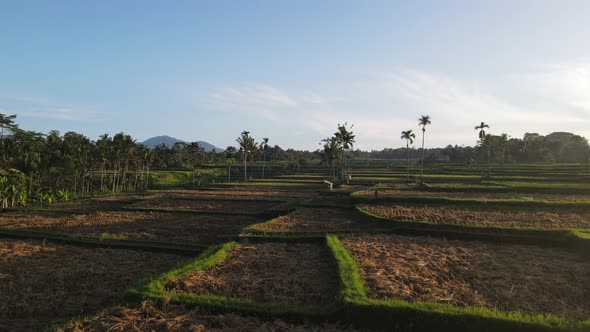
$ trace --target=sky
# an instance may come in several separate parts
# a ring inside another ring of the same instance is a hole
[[[236,144],[235,140],[244,129],[260,140],[268,136],[270,145],[315,150],[321,140],[335,132],[338,122],[353,125],[357,147],[365,150],[403,147],[400,131],[411,129],[421,134],[417,119],[422,115],[431,115],[432,123],[426,129],[426,147],[476,144],[477,132],[474,127],[482,121],[490,125],[489,133],[522,137],[525,132],[547,133],[567,130],[590,138],[590,1],[557,0],[373,1],[322,0],[214,1],[122,1],[0,0],[0,113],[17,115],[17,123],[24,129],[46,132],[52,130],[80,132],[95,140],[100,134],[124,132],[141,141],[156,135],[170,135],[186,141],[204,140],[222,148]]]

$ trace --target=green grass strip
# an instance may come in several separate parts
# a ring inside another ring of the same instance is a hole
[[[339,271],[339,279],[341,287],[340,292],[341,299],[345,302],[349,302],[362,303],[367,301],[367,296],[365,287],[360,275],[360,269],[358,265],[347,249],[343,245],[336,235],[327,235],[326,240],[327,244],[336,260]]]
[[[128,296],[136,298],[147,297],[153,299],[160,300],[165,298],[167,294],[164,289],[166,284],[173,278],[180,278],[187,275],[196,270],[205,270],[211,268],[216,264],[226,259],[235,246],[237,242],[229,242],[224,244],[210,247],[203,252],[195,259],[155,278],[147,278],[142,280],[128,290]]]
[[[398,300],[369,300],[365,302],[355,302],[353,306],[348,307],[347,317],[353,321],[359,322],[366,327],[388,330],[415,331],[476,331],[503,332],[508,331],[521,332],[566,331],[577,332],[588,331],[590,321],[576,322],[553,316],[545,315],[529,315],[518,312],[504,312],[492,309],[479,307],[459,307],[455,305],[429,302],[409,302]]]

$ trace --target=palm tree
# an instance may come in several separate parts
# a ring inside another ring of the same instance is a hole
[[[334,138],[339,142],[342,162],[343,164],[343,170],[342,175],[343,179],[350,179],[350,168],[347,164],[346,159],[344,156],[345,152],[349,156],[355,142],[355,136],[352,131],[353,125],[351,125],[350,129],[347,129],[347,122],[342,125],[338,124],[338,131],[334,134]]]
[[[336,181],[335,163],[338,158],[338,152],[341,148],[341,143],[334,137],[323,139],[320,143],[320,145],[323,144],[323,148],[322,157],[323,161],[327,162],[331,166],[332,174],[332,181]]]
[[[265,177],[265,157],[266,151],[269,147],[269,145],[267,144],[269,140],[268,138],[263,138],[262,142],[260,145],[261,150],[262,149],[263,160],[262,175],[263,180]]]
[[[231,164],[233,164],[235,160],[236,148],[232,146],[228,146],[225,151],[225,157],[228,168],[228,182],[231,182]]]
[[[505,162],[507,158],[506,159],[506,154],[509,138],[510,140],[510,136],[508,134],[504,133],[503,132],[500,136],[499,142],[501,146],[501,152],[502,162]]]
[[[481,143],[482,149],[484,146],[484,140],[485,142],[486,140],[486,133],[484,129],[489,127],[490,126],[482,121],[479,126],[475,126],[475,130],[479,130],[479,139]],[[490,147],[489,140],[489,139],[487,141],[488,144],[486,144],[485,145],[487,145],[487,153],[488,173],[489,171]],[[483,153],[483,148],[482,150],[482,155]],[[482,158],[483,160],[483,155]]]
[[[424,151],[424,139],[426,128],[425,130],[426,125],[431,124],[431,120],[430,116],[426,115],[422,115],[418,120],[419,120],[419,126],[422,126],[422,134],[423,132],[422,139],[421,160],[421,172],[420,181],[422,184],[423,180],[423,171]]]
[[[485,123],[482,121],[479,126],[475,126],[475,130],[480,130],[479,133],[479,139],[482,140],[485,138],[486,133],[484,129],[485,128],[489,128],[489,125]]]
[[[15,123],[16,115],[7,115],[0,113],[0,145],[2,161],[6,161],[7,157],[6,151],[4,143],[5,130],[12,133],[19,128]]]
[[[112,140],[110,139],[108,134],[104,134],[99,136],[99,140],[96,141],[96,143],[99,155],[99,159],[101,160],[101,169],[100,188],[100,192],[103,193],[104,184],[104,180],[106,173],[106,167],[108,159],[109,150],[111,147]]]
[[[413,139],[416,137],[412,130],[408,130],[406,131],[402,131],[401,134],[401,139],[405,139],[407,143],[407,179],[409,182],[410,164],[410,152],[409,145],[413,143]]]
[[[246,131],[243,131],[236,141],[240,145],[240,149],[244,154],[244,180],[247,181],[247,164],[248,154],[253,155],[257,147],[254,138],[250,136],[250,132]]]

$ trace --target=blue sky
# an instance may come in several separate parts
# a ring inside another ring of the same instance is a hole
[[[319,141],[333,133],[338,122],[354,123],[358,147],[368,150],[402,146],[400,130],[417,129],[417,117],[427,113],[434,119],[427,132],[427,146],[473,145],[478,137],[473,127],[482,120],[490,124],[490,132],[520,137],[526,132],[572,131],[590,138],[590,1],[331,1],[0,1],[0,113],[17,114],[17,122],[25,129],[47,132],[52,129],[81,132],[95,140],[100,134],[124,131],[140,141],[163,133],[186,140],[205,140],[223,148],[234,143],[240,132],[247,129],[257,138],[268,137],[273,145],[316,150]]]

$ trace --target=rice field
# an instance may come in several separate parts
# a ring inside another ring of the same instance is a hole
[[[458,201],[465,200],[476,200],[486,202],[541,202],[590,203],[590,195],[538,193],[529,193],[525,194],[514,192],[482,192],[478,193],[470,192],[455,192],[433,191],[404,190],[396,189],[385,189],[377,188],[373,190],[364,190],[355,193],[355,197],[368,198],[368,199],[395,198],[403,199],[404,198],[443,198],[454,199]]]
[[[258,243],[254,244],[238,244],[226,259],[218,264],[213,269],[195,271],[182,278],[172,280],[166,285],[165,289],[201,295],[213,295],[265,303],[276,303],[300,305],[317,305],[334,303],[336,299],[338,286],[338,279],[336,271],[330,261],[330,257],[326,248],[316,244],[294,243],[290,244],[282,243]]]
[[[229,216],[219,215],[181,214],[168,212],[138,211],[101,211],[87,214],[67,214],[54,212],[38,213],[9,212],[0,215],[0,229],[25,230],[52,232],[82,236],[99,237],[119,239],[134,239],[191,242],[199,244],[212,244],[226,241],[237,236],[244,227],[258,223],[260,219],[247,215],[233,215]]]
[[[385,204],[363,204],[360,208],[374,215],[393,220],[419,222],[435,224],[458,225],[481,227],[552,229],[590,228],[590,209],[584,208],[530,208],[507,206],[482,206],[474,207],[450,205],[403,204],[387,203]]]
[[[289,231],[336,231],[367,230],[385,228],[388,226],[376,221],[369,221],[365,220],[345,209],[337,208],[314,208],[302,207],[292,213],[275,219],[271,221],[252,226],[252,229],[264,231],[286,232]]]
[[[377,299],[395,299],[413,302],[424,301],[454,304],[460,306],[474,306],[491,308],[506,311],[518,311],[530,314],[549,314],[575,320],[586,320],[590,314],[590,302],[587,297],[590,291],[590,262],[567,251],[528,246],[492,244],[479,242],[453,241],[441,239],[392,235],[350,236],[343,237],[343,242],[360,266],[363,279],[367,287],[369,297]]]
[[[150,301],[146,301],[135,307],[118,307],[97,316],[74,322],[66,327],[59,328],[57,332],[92,331],[101,331],[124,332],[129,331],[180,332],[189,331],[202,332],[206,331],[221,332],[232,332],[236,331],[247,332],[273,331],[282,332],[355,332],[370,331],[358,329],[335,323],[325,323],[321,324],[305,323],[294,324],[280,319],[269,320],[250,316],[243,316],[231,313],[227,314],[213,314],[204,312],[198,308],[189,309],[181,305],[172,305],[162,308]]]
[[[407,180],[405,167],[387,161],[371,161],[358,166],[349,184],[338,185],[330,192],[321,182],[329,177],[330,170],[313,164],[297,173],[270,179],[155,190],[139,193],[84,198],[56,204],[0,211],[0,331],[42,330],[53,325],[59,331],[348,331],[433,330],[470,330],[461,324],[476,322],[492,331],[514,330],[583,331],[590,323],[590,258],[590,188],[587,165],[499,165],[493,181],[482,181],[478,170],[459,165],[426,165],[426,188],[417,188]],[[474,235],[480,227],[495,237],[480,238]],[[329,241],[340,238],[342,251],[334,251]],[[540,233],[562,238],[550,243]],[[437,227],[433,225],[451,225],[463,227]]]
[[[166,271],[183,261],[186,257],[170,254],[100,248],[83,248],[67,245],[61,245],[43,241],[0,239],[0,330],[12,331],[17,330],[40,330],[45,324],[62,322],[75,315],[90,314],[101,308],[116,304],[121,300],[124,290],[140,278],[153,276]]]

